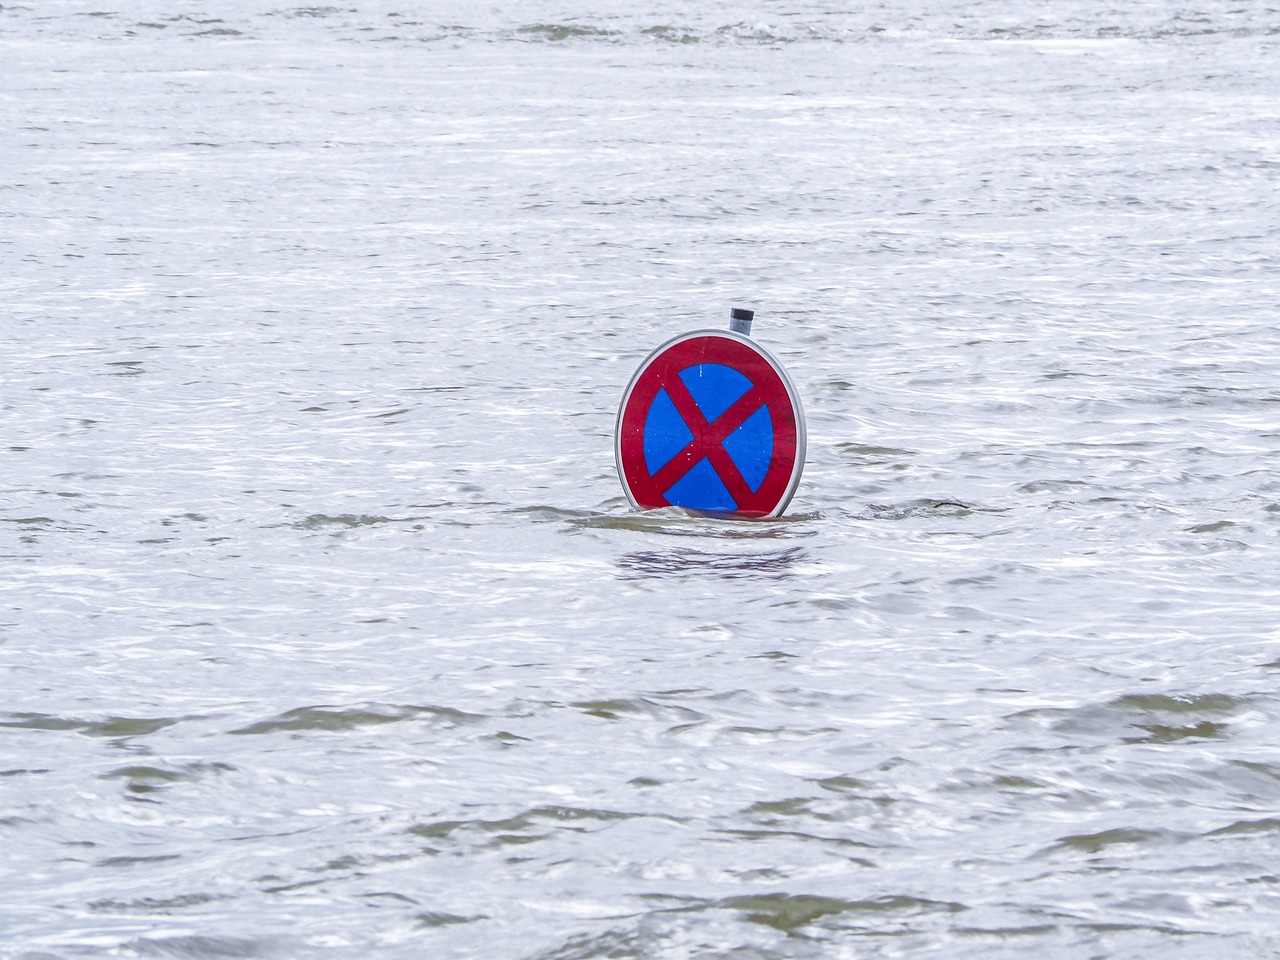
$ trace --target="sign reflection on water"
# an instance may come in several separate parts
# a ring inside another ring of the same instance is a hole
[[[697,576],[706,578],[781,580],[795,576],[794,567],[807,559],[805,551],[798,546],[756,554],[717,553],[693,549],[676,549],[668,551],[635,551],[621,555],[617,561],[623,572],[623,579]]]

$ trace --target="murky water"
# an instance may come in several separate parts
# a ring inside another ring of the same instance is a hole
[[[1280,10],[1264,5],[1060,4],[749,5],[365,3],[331,7],[64,0],[0,6],[1,584],[0,956],[330,958],[1280,957],[1280,652],[1280,348],[1275,328],[1280,292]],[[724,326],[732,304],[756,309],[755,337],[786,364],[808,411],[808,468],[785,518],[756,524],[629,510],[613,469],[613,425],[623,387],[649,349],[688,328]]]

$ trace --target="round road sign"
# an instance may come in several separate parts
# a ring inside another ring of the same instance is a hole
[[[642,509],[670,506],[750,517],[777,517],[786,508],[798,484],[805,458],[805,432],[802,409],[793,383],[775,359],[750,339],[732,332],[701,330],[678,336],[659,347],[639,367],[626,390],[618,416],[615,449],[620,478],[631,504]]]

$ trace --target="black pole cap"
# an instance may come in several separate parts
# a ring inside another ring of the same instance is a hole
[[[731,308],[729,330],[733,332],[745,336],[750,336],[754,311],[746,308],[735,307]]]

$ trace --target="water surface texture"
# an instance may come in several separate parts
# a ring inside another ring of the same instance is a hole
[[[1273,3],[941,2],[680,4],[658,0],[500,4],[375,0],[306,8],[264,0],[26,0],[0,9],[0,958],[734,959],[1280,957],[1280,278],[1280,9]],[[632,371],[654,346],[688,329],[725,326],[731,305],[756,309],[755,336],[792,374],[808,414],[808,468],[785,517],[755,524],[630,510],[613,469],[613,418]]]

